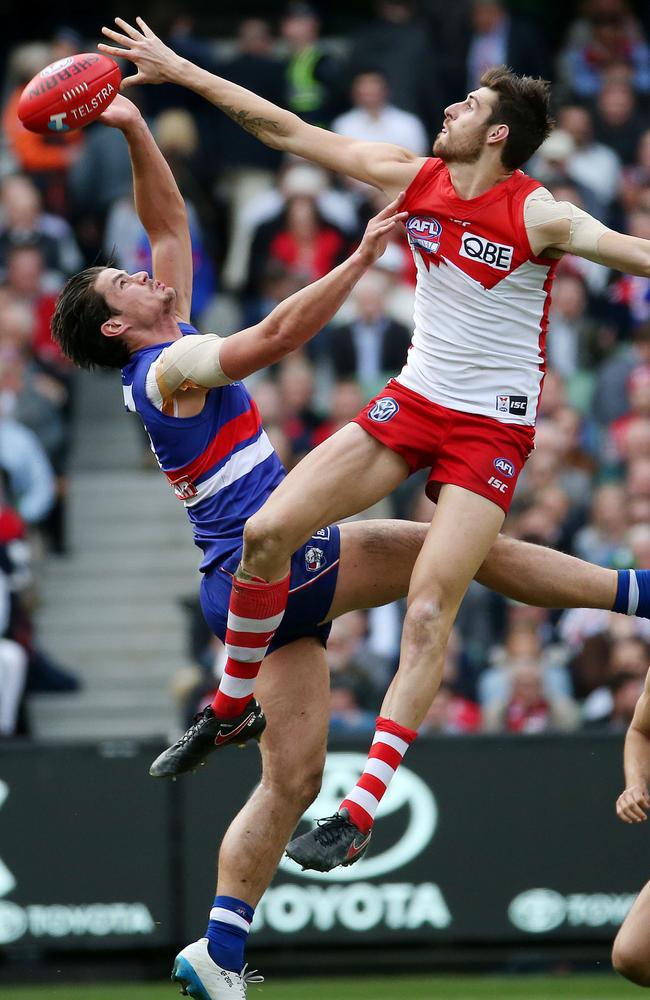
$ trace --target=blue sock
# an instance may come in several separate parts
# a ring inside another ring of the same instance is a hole
[[[612,610],[619,613],[641,617],[650,618],[650,570],[620,570],[618,574],[617,591],[614,605]]]
[[[208,940],[208,952],[213,961],[223,969],[239,973],[244,965],[244,956],[247,939],[254,914],[254,909],[244,901],[228,896],[217,896],[214,901],[207,930],[205,936]]]

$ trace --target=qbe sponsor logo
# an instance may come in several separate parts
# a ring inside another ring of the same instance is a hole
[[[375,422],[380,423],[387,422],[393,418],[399,410],[399,405],[396,400],[391,397],[383,397],[377,400],[371,408],[368,414],[369,418]]]
[[[500,271],[507,271],[511,268],[514,251],[514,247],[493,242],[475,234],[466,232],[462,235],[460,251],[460,256],[471,260],[478,261]]]
[[[280,870],[293,880],[267,890],[257,909],[253,932],[266,929],[286,934],[295,934],[308,928],[325,932],[339,927],[358,934],[380,926],[392,929],[445,928],[451,924],[452,916],[439,886],[432,882],[415,883],[395,878],[393,874],[419,856],[432,842],[438,823],[438,811],[435,797],[422,779],[402,765],[391,782],[390,791],[384,799],[375,825],[373,845],[377,844],[377,852],[347,868],[337,868],[330,872],[302,871],[296,863],[285,857],[280,864]],[[365,755],[350,753],[330,753],[327,758],[321,794],[302,818],[311,828],[319,817],[335,814],[345,793],[353,786],[366,763]],[[382,838],[382,820],[389,816],[400,820],[401,833],[396,840]]]
[[[438,220],[434,217],[412,216],[407,221],[406,226],[409,242],[412,247],[424,250],[429,253],[433,254],[438,252],[440,247],[440,239],[442,232],[442,226]]]
[[[143,903],[94,903],[77,905],[61,904],[33,904],[22,906],[12,901],[2,900],[0,904],[0,946],[13,943],[28,935],[36,939],[58,939],[87,936],[101,938],[116,935],[148,935],[155,932],[156,926],[148,907]],[[0,859],[0,896],[5,895],[17,887],[17,879]],[[0,809],[8,797],[10,789],[5,782],[0,781]]]
[[[531,934],[544,934],[563,926],[581,928],[618,927],[626,917],[636,898],[636,894],[591,893],[576,893],[563,895],[555,890],[544,888],[526,890],[513,899],[508,908],[508,917],[512,925],[523,932]]]

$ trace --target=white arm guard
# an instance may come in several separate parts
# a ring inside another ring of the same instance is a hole
[[[553,248],[599,262],[598,243],[601,237],[609,231],[606,226],[581,209],[568,202],[557,202],[547,189],[541,188],[531,193],[526,200],[524,208],[524,221],[534,252],[541,253],[549,244],[539,247],[539,241],[544,242],[544,230],[537,227],[545,227],[556,223],[565,223],[564,227],[552,227],[562,234],[559,240],[553,240]]]
[[[168,399],[178,391],[195,388],[211,388],[228,384],[232,382],[224,373],[220,364],[220,350],[223,339],[213,333],[203,335],[187,335],[176,341],[162,352],[155,368],[156,383],[163,399]]]

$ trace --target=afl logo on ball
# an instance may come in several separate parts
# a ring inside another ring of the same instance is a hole
[[[399,405],[392,397],[383,397],[375,402],[368,414],[369,418],[374,421],[380,423],[386,422],[393,418],[399,410]]]
[[[510,461],[503,457],[499,457],[494,460],[493,464],[496,470],[508,478],[512,478],[515,474],[515,467]]]

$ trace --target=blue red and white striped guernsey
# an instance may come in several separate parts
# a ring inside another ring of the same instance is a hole
[[[121,372],[125,405],[128,411],[137,413],[143,422],[159,465],[177,496],[184,504],[193,527],[194,541],[204,553],[200,568],[205,573],[214,565],[222,563],[241,546],[243,527],[247,519],[258,510],[285,476],[285,471],[262,427],[259,411],[243,385],[237,382],[208,390],[203,411],[193,417],[176,417],[164,414],[149,398],[146,389],[147,373],[169,343],[163,343],[136,351]],[[198,333],[190,324],[179,323],[183,335]]]

